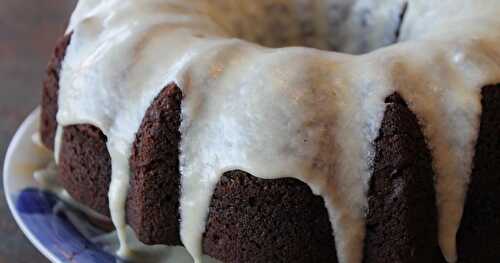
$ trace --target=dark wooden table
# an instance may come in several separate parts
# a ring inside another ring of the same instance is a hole
[[[36,0],[32,1],[20,0],[0,0],[0,160],[2,168],[5,152],[8,144],[15,131],[22,121],[39,103],[41,91],[41,84],[48,59],[52,51],[55,41],[64,31],[65,24],[75,4],[75,0]],[[2,184],[0,190],[0,263],[9,262],[29,263],[48,262],[45,258],[34,248],[17,227],[7,207],[4,196]]]

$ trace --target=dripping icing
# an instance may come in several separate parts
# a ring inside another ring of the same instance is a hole
[[[180,87],[185,97],[182,103],[181,144],[181,239],[196,261],[201,259],[201,239],[212,191],[223,172],[239,168],[261,178],[294,177],[308,184],[314,192],[324,198],[333,228],[340,262],[361,262],[364,236],[364,214],[373,150],[371,144],[377,135],[384,111],[384,98],[394,92],[399,92],[419,119],[432,152],[436,174],[437,205],[439,212],[439,243],[449,263],[456,260],[455,236],[461,217],[479,123],[481,87],[500,81],[499,50],[495,45],[498,34],[490,29],[500,25],[495,11],[500,10],[500,3],[493,0],[473,1],[408,1],[408,12],[401,29],[400,43],[359,56],[302,48],[266,48],[237,38],[257,40],[274,27],[266,19],[261,26],[235,27],[242,13],[252,9],[262,16],[264,1],[254,1],[236,6],[231,1],[119,0],[80,0],[66,32],[74,32],[62,68],[60,84],[58,122],[62,126],[85,123],[98,126],[108,138],[107,146],[112,160],[112,180],[109,194],[111,215],[120,237],[122,254],[126,254],[125,202],[129,178],[128,160],[132,143],[146,110],[163,87],[174,82]],[[317,18],[311,20],[316,29],[312,41],[302,42],[303,36],[293,21],[302,19],[296,13],[281,29],[285,31],[277,40],[272,37],[262,43],[269,46],[294,45],[330,48],[355,54],[373,50],[394,41],[394,21],[406,2],[402,0],[370,1],[295,1],[273,0],[268,2],[292,7],[312,5],[312,10],[325,10],[324,5],[344,3],[341,9],[357,10],[356,15],[372,8],[372,30],[364,32],[357,17],[350,17],[344,22],[336,21],[326,24]]]

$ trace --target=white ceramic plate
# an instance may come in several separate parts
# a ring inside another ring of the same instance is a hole
[[[90,240],[92,235],[102,235],[102,232],[84,231],[86,235],[82,235],[82,226],[75,226],[75,222],[67,210],[59,209],[62,202],[55,195],[40,189],[33,177],[33,172],[43,168],[52,160],[51,152],[44,148],[35,144],[32,139],[38,128],[40,109],[35,109],[22,124],[11,141],[5,158],[3,174],[4,188],[9,208],[18,225],[35,247],[52,262],[113,262],[121,261],[103,250],[102,246]]]

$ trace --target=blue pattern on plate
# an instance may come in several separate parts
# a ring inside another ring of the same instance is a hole
[[[94,244],[84,237],[62,211],[54,212],[54,208],[60,201],[54,194],[33,188],[28,188],[19,193],[16,204],[16,208],[23,221],[36,238],[62,262],[88,262],[111,263],[120,262],[115,257],[105,251],[100,247]]]

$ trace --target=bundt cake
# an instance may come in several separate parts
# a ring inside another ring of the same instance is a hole
[[[54,150],[59,171],[58,180],[74,199],[111,219],[120,238],[119,256],[130,254],[124,229],[129,225],[144,244],[183,245],[197,263],[205,254],[223,262],[337,262],[344,263],[403,262],[498,262],[500,258],[500,151],[500,70],[500,0],[280,0],[242,1],[220,0],[79,0],[65,35],[57,45],[44,82],[40,131],[44,145]]]

